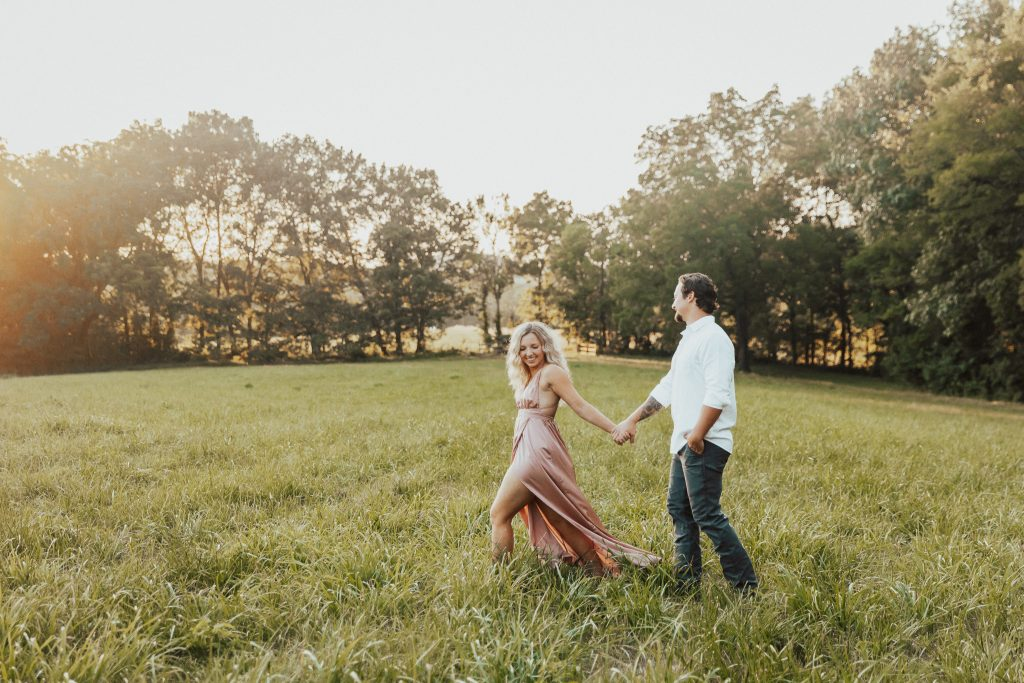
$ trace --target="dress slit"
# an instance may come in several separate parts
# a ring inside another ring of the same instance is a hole
[[[619,566],[613,554],[639,566],[648,566],[659,561],[660,557],[620,541],[609,533],[578,486],[573,463],[553,417],[544,414],[539,408],[539,386],[535,377],[525,388],[516,403],[519,408],[513,444],[512,462],[510,467],[536,500],[578,530],[591,543],[591,550],[605,570],[617,574]],[[560,534],[537,502],[530,502],[519,513],[528,528],[531,545],[552,562],[579,563],[581,558]]]

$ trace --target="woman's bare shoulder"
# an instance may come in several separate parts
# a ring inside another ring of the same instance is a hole
[[[541,370],[541,382],[549,386],[553,383],[569,380],[569,374],[562,368],[553,364],[548,364],[543,368]]]

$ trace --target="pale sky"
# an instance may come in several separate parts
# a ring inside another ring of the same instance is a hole
[[[855,67],[866,67],[873,52],[899,27],[945,21],[948,0],[678,0],[674,1],[440,0],[356,2],[179,0],[174,2],[94,0],[90,1],[0,0],[0,137],[18,155],[113,136],[136,119],[178,127],[190,111],[214,109],[251,118],[266,141],[285,133],[310,134],[363,154],[371,161],[436,169],[447,196],[455,200],[507,192],[517,204],[543,189],[587,212],[615,203],[636,180],[635,152],[646,127],[703,111],[710,93],[732,87],[754,100],[777,82],[787,102],[808,93],[818,99]]]

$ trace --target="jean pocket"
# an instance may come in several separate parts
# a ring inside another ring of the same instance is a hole
[[[685,462],[688,461],[692,462],[699,461],[703,458],[707,451],[705,450],[703,454],[697,453],[691,449],[689,445],[685,444],[681,454],[681,456]]]

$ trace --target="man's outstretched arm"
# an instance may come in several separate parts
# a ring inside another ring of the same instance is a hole
[[[612,435],[616,443],[621,445],[626,441],[634,442],[636,437],[637,424],[641,421],[650,417],[658,412],[664,407],[670,404],[672,396],[673,372],[676,362],[674,355],[669,370],[650,393],[648,399],[641,405],[625,420],[618,424]]]
[[[612,435],[617,444],[621,445],[627,440],[634,442],[636,436],[637,424],[642,421],[662,410],[664,406],[656,399],[652,395],[627,418],[617,426]]]

